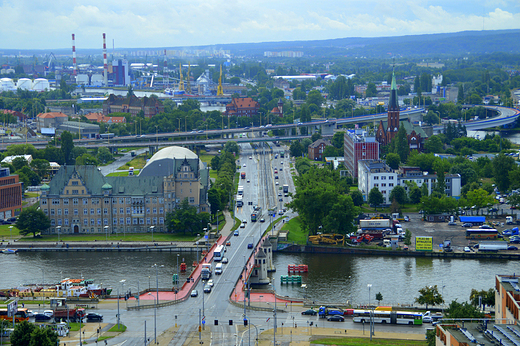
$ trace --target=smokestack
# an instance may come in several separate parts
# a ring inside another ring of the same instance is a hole
[[[76,57],[75,40],[75,34],[72,34],[72,45],[73,63],[73,74],[74,76],[77,75],[77,68]]]
[[[167,61],[166,48],[164,51],[164,65],[163,70],[166,71],[167,69]]]
[[[107,34],[103,33],[103,50],[104,68],[104,86],[107,87],[108,87],[108,67],[107,60],[106,41],[106,35]]]

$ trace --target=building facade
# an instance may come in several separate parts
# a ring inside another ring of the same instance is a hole
[[[520,322],[520,287],[519,283],[520,275],[511,275],[496,275],[495,280],[495,323],[514,324],[518,325]]]
[[[42,132],[42,129],[54,128],[55,129],[59,127],[63,123],[68,120],[68,116],[60,112],[50,112],[48,113],[41,113],[37,115],[37,131]]]
[[[395,75],[393,72],[391,85],[390,96],[388,106],[388,119],[385,125],[381,120],[378,128],[376,136],[378,141],[381,145],[387,145],[394,138],[398,131],[399,127],[400,119],[399,121],[400,114],[400,110],[398,102],[397,89],[396,84]]]
[[[368,196],[372,188],[376,187],[382,194],[384,199],[383,204],[390,204],[389,196],[391,191],[398,183],[397,175],[383,160],[360,160],[358,163],[358,188],[362,194],[365,202],[368,201]]]
[[[82,233],[119,233],[128,232],[133,233],[148,232],[153,225],[155,231],[162,232],[166,231],[165,219],[167,213],[175,208],[185,199],[200,212],[208,212],[207,192],[209,187],[209,171],[193,152],[181,147],[169,147],[161,150],[150,159],[138,176],[104,177],[95,166],[62,166],[49,184],[42,187],[40,207],[51,220],[51,227],[47,233],[75,234]]]
[[[115,112],[129,113],[133,116],[137,115],[142,111],[145,117],[150,118],[159,113],[164,112],[164,107],[161,101],[154,97],[147,97],[139,98],[134,95],[127,97],[119,97],[111,94],[103,104],[103,115],[105,116]]]
[[[325,139],[318,139],[313,143],[308,146],[308,158],[314,161],[321,161],[324,159],[324,155],[323,155],[325,147],[330,146],[331,142]]]
[[[22,209],[22,205],[23,185],[19,180],[19,175],[11,175],[9,168],[4,168],[0,167],[0,220],[7,219],[16,216],[20,213]]]
[[[226,107],[225,115],[228,116],[249,117],[257,115],[259,110],[259,103],[248,97],[243,98],[233,98],[231,103],[227,104]]]
[[[419,167],[401,166],[398,173],[398,184],[402,186],[408,194],[408,182],[413,182],[419,187],[425,184],[428,190],[428,194],[431,194],[437,182],[437,174],[429,174],[426,172],[422,172]],[[461,190],[461,176],[458,174],[445,174],[445,192],[446,196],[456,198],[456,199],[460,198]]]
[[[352,177],[357,178],[358,176],[358,160],[379,160],[379,144],[376,140],[375,136],[368,134],[365,130],[357,129],[355,130],[346,130],[344,137],[344,164]]]

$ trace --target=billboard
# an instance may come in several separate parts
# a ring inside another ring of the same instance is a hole
[[[426,236],[417,236],[415,239],[415,250],[418,251],[432,251],[433,249],[433,241],[432,237]]]

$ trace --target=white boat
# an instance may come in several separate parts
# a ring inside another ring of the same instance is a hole
[[[15,254],[19,251],[17,249],[13,249],[7,248],[6,249],[2,249],[1,252],[5,254]]]

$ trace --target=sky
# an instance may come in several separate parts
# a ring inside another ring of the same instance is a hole
[[[76,49],[102,47],[102,33],[107,33],[107,46],[111,48],[113,39],[116,48],[183,47],[232,43],[246,43],[305,40],[318,40],[351,37],[375,37],[441,33],[476,30],[520,29],[520,0],[441,0],[437,1],[419,0],[211,0],[44,0],[0,0],[0,49],[54,49],[71,47],[71,33],[76,34]]]

